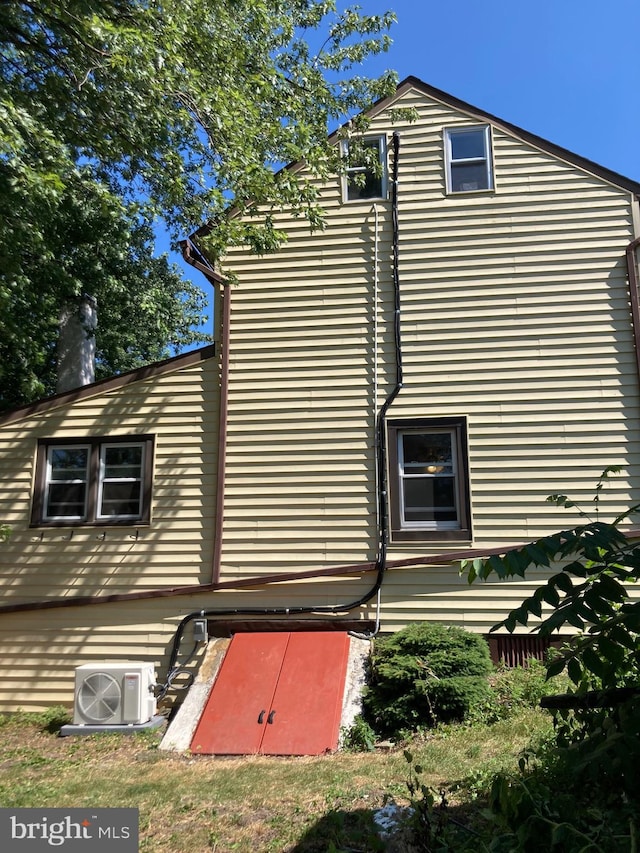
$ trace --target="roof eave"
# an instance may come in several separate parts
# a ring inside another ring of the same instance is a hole
[[[0,414],[0,427],[30,417],[46,413],[50,410],[98,395],[117,390],[133,383],[150,379],[191,366],[214,356],[216,352],[216,344],[210,344],[203,347],[178,355],[120,374],[91,383],[63,393],[44,398]]]

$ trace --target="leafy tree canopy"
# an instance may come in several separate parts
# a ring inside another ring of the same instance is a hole
[[[325,175],[340,167],[340,152],[327,143],[327,128],[358,114],[375,99],[391,93],[396,81],[391,73],[374,80],[359,75],[356,68],[367,56],[387,49],[392,15],[367,16],[354,9],[338,14],[332,0],[73,0],[35,0],[31,2],[0,2],[0,407],[6,408],[52,391],[58,311],[68,299],[89,291],[100,305],[97,344],[99,370],[104,374],[133,367],[202,338],[192,329],[203,311],[204,295],[163,258],[154,257],[152,223],[157,216],[166,220],[174,240],[206,221],[212,226],[206,250],[214,257],[231,244],[246,242],[262,252],[274,247],[279,237],[272,224],[271,211],[285,205],[319,227],[322,216],[309,180],[280,164],[305,159],[311,176]],[[227,216],[229,206],[256,219]]]

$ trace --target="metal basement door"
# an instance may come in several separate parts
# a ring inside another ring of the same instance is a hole
[[[350,641],[346,632],[298,632],[294,633],[244,633],[234,635],[192,739],[191,752],[201,754],[318,755],[337,748]]]

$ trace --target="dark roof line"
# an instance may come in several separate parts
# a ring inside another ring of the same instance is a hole
[[[413,88],[453,108],[464,112],[478,120],[489,123],[552,155],[564,160],[640,197],[640,183],[545,139],[516,125],[502,119],[424,82],[415,76],[408,76],[398,84],[395,93],[374,103],[365,113],[372,118],[390,106],[409,89]],[[211,230],[209,223],[204,223],[188,238],[195,240],[208,234]],[[305,164],[301,160],[284,165],[283,170],[297,170]],[[328,138],[332,141],[338,138],[345,124],[331,133]]]
[[[49,411],[54,408],[124,387],[132,383],[152,378],[191,366],[214,356],[217,350],[214,343],[195,350],[181,354],[111,377],[59,394],[16,408],[0,414],[0,426]]]
[[[407,91],[412,88],[478,120],[489,123],[530,144],[640,197],[640,183],[618,173],[481,109],[426,83],[415,76],[408,76],[398,84],[395,93],[374,103],[366,113],[373,117],[390,106]],[[174,357],[61,394],[0,414],[0,426],[52,408],[122,387],[130,383],[153,377],[168,371],[175,370],[214,355],[216,346],[212,345]],[[206,222],[192,234],[190,239],[207,234],[209,227]],[[300,167],[304,161],[298,161],[283,168],[291,169]],[[339,129],[330,134],[329,139],[337,138]],[[221,278],[214,272],[215,278]]]
[[[387,106],[386,102],[390,102],[410,88],[414,88],[454,108],[495,126],[551,154],[633,193],[640,195],[640,183],[545,139],[518,126],[502,119],[432,86],[414,76],[409,76],[398,85],[395,95],[373,105],[369,113],[376,114]]]

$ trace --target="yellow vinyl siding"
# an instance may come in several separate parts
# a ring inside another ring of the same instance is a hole
[[[388,413],[388,418],[467,418],[473,542],[390,545],[389,561],[435,555],[439,564],[389,569],[382,584],[381,630],[394,630],[411,621],[430,619],[486,633],[546,575],[535,571],[527,581],[468,585],[446,554],[521,543],[580,521],[576,512],[558,509],[545,500],[550,493],[565,492],[589,510],[600,471],[611,463],[624,468],[601,493],[601,515],[609,519],[640,498],[639,388],[624,252],[634,235],[631,192],[544,149],[499,123],[492,127],[495,191],[446,196],[442,128],[485,123],[414,88],[402,95],[402,106],[415,106],[419,120],[392,125],[388,110],[374,116],[370,134],[401,132],[398,196],[403,388]],[[391,201],[371,200],[343,203],[339,177],[319,187],[327,229],[311,233],[306,222],[278,213],[275,223],[290,236],[280,251],[264,258],[234,249],[224,263],[239,279],[231,289],[228,434],[221,567],[221,582],[373,562],[378,552],[375,425],[377,414],[395,382]],[[34,414],[0,428],[0,521],[14,527],[12,541],[0,546],[0,571],[5,603],[146,590],[209,582],[213,555],[219,412],[219,359],[213,360]],[[97,660],[153,659],[164,674],[172,634],[182,615],[200,609],[333,607],[355,601],[373,587],[375,572],[173,597],[3,615],[0,625],[3,648],[1,708],[41,707],[58,700],[70,704],[74,666]],[[156,435],[152,519],[135,540],[136,527],[80,528],[28,528],[37,438],[135,433]],[[374,601],[350,614],[350,618],[374,616]]]
[[[168,660],[168,640],[176,629],[179,619],[175,602],[164,600],[121,602],[116,605],[98,605],[89,607],[7,614],[0,621],[0,641],[4,647],[0,671],[3,680],[0,695],[0,711],[37,710],[56,704],[72,707],[73,701],[75,668],[85,663],[107,661],[145,660],[155,663],[158,678],[165,677]]]
[[[159,683],[166,679],[173,636],[181,619],[190,612],[213,606],[225,606],[209,593],[195,595],[6,614],[0,620],[0,642],[3,652],[0,662],[0,712],[21,710],[36,711],[58,704],[73,707],[75,668],[85,663],[140,660],[153,662]],[[231,607],[254,606],[258,596],[264,607],[277,606],[284,594],[274,586],[230,595]],[[187,626],[177,663],[182,665],[192,650],[192,626]],[[347,579],[333,589],[335,595],[353,597],[358,588],[357,582]],[[309,596],[304,590],[308,583],[287,589],[286,598],[297,605]],[[324,583],[310,582],[315,595],[324,598]],[[190,666],[197,665],[199,658],[197,654]],[[169,701],[175,700],[177,694],[170,692]]]
[[[566,492],[589,506],[599,474],[607,464],[619,464],[625,470],[606,487],[601,509],[609,518],[639,496],[634,487],[639,475],[638,385],[624,252],[633,235],[632,194],[496,126],[492,128],[495,191],[446,196],[442,128],[485,123],[415,91],[407,92],[401,104],[417,108],[419,120],[392,125],[385,111],[373,118],[370,134],[400,132],[398,195],[401,314],[404,387],[388,413],[389,418],[467,416],[474,548],[520,543],[576,522],[579,516],[556,508],[544,500],[552,492]],[[307,570],[374,559],[377,551],[374,440],[375,416],[395,382],[390,200],[342,203],[338,178],[320,189],[327,215],[325,231],[310,233],[304,223],[280,215],[277,222],[290,239],[274,256],[258,257],[234,250],[225,263],[240,279],[232,294],[230,405],[222,580],[276,571]],[[482,586],[467,587],[453,567],[391,570],[383,587],[383,629],[426,617],[488,630],[535,582],[506,585],[489,602]],[[389,559],[460,550],[460,545],[431,544],[391,546]],[[334,599],[335,582],[327,580],[327,598]],[[281,589],[280,604],[287,606],[289,589]],[[378,316],[378,343],[374,347],[374,317]],[[317,587],[303,597],[312,604]],[[374,368],[379,378],[374,397]]]
[[[13,528],[10,541],[0,546],[0,568],[5,604],[36,601],[48,598],[100,595],[211,582],[219,404],[217,359],[212,358],[197,365],[44,411],[3,427],[0,431],[0,465],[6,485],[0,494],[0,520]],[[150,525],[54,527],[29,527],[37,439],[62,437],[72,440],[88,436],[137,435],[152,434],[155,438],[151,518]]]

